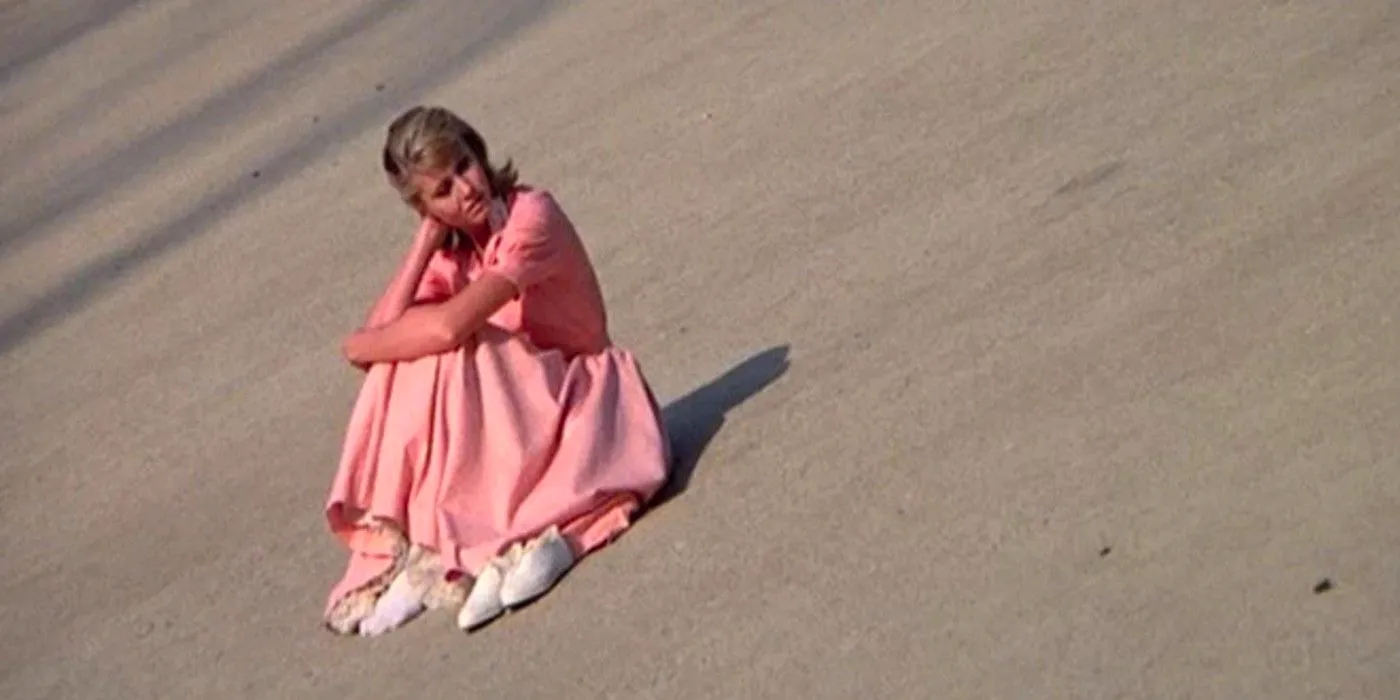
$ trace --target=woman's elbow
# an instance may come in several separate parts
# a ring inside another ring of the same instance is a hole
[[[358,333],[352,333],[343,340],[341,346],[341,352],[344,358],[352,364],[360,364],[364,361],[361,357]]]

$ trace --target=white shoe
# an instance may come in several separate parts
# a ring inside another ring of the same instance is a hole
[[[361,636],[379,636],[399,627],[424,612],[427,608],[425,601],[429,592],[441,577],[441,564],[432,551],[414,543],[410,548],[403,566],[385,591],[375,603],[372,613],[360,622],[358,631]]]
[[[413,587],[411,577],[405,572],[401,572],[382,596],[377,601],[372,613],[361,622],[357,632],[362,636],[373,637],[382,635],[400,626],[423,612],[425,608],[422,602],[422,592]]]
[[[504,570],[510,563],[500,558],[493,558],[483,567],[459,612],[457,619],[458,627],[466,631],[470,631],[494,619],[505,611],[501,598],[501,591],[504,574]]]
[[[575,556],[571,546],[560,534],[557,527],[551,527],[527,546],[517,562],[506,573],[500,589],[500,601],[507,608],[516,607],[538,597],[549,590],[575,563]]]

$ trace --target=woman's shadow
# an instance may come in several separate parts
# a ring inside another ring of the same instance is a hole
[[[669,478],[650,506],[649,510],[664,505],[687,488],[704,450],[723,425],[727,412],[759,392],[785,373],[788,367],[788,345],[780,345],[761,352],[745,360],[714,380],[673,401],[662,409],[662,416],[672,447],[672,463]]]

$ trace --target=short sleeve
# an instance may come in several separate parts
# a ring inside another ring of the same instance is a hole
[[[545,194],[533,192],[519,194],[500,235],[500,243],[486,269],[508,279],[521,291],[551,276],[557,270],[562,258],[559,221],[554,202]]]

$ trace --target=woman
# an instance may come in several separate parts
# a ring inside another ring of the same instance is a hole
[[[548,591],[578,559],[619,535],[665,481],[670,453],[656,403],[635,357],[610,342],[603,298],[587,253],[572,225],[549,192],[518,184],[514,166],[493,167],[484,140],[469,124],[445,108],[409,108],[389,125],[382,163],[390,182],[422,220],[411,248],[362,328],[348,337],[342,346],[347,360],[367,373],[351,419],[326,511],[331,529],[351,551],[346,574],[330,595],[325,621],[340,633],[381,634],[420,612],[429,596],[423,570],[436,587],[466,574],[474,579],[457,620],[469,630]]]

